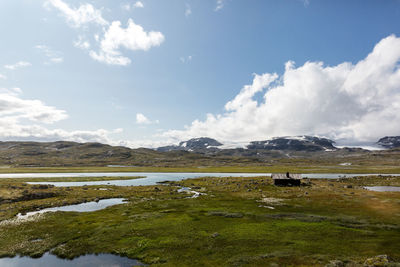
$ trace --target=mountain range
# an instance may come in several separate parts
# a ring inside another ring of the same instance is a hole
[[[0,142],[0,166],[99,166],[116,165],[164,167],[169,166],[222,166],[233,164],[238,165],[252,164],[256,165],[268,163],[287,158],[311,158],[315,160],[326,159],[330,161],[342,161],[347,157],[355,157],[384,156],[388,154],[400,152],[400,136],[383,137],[376,143],[386,149],[382,151],[370,151],[359,148],[337,148],[333,140],[312,136],[295,136],[293,137],[278,137],[267,140],[250,142],[245,148],[225,148],[224,144],[214,139],[205,137],[196,138],[181,142],[177,145],[160,147],[156,149],[141,148],[135,149],[119,146],[114,146],[98,143],[81,143],[64,141],[50,142]]]

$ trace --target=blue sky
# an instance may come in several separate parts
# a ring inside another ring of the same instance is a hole
[[[317,1],[283,0],[267,1],[213,0],[171,1],[151,0],[134,1],[36,0],[0,1],[0,50],[0,116],[1,140],[54,140],[95,141],[132,146],[155,146],[201,136],[210,136],[226,142],[242,142],[265,139],[273,136],[311,134],[329,137],[347,144],[373,141],[385,135],[400,135],[400,126],[393,124],[399,117],[396,102],[400,97],[399,61],[400,1]],[[386,127],[379,127],[382,123],[391,124]]]

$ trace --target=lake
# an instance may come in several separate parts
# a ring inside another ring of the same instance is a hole
[[[167,181],[179,181],[184,179],[204,177],[246,177],[267,176],[271,176],[271,173],[162,173],[150,172],[146,173],[138,172],[116,172],[106,173],[98,172],[96,173],[20,173],[0,174],[0,178],[43,178],[84,177],[130,177],[145,176],[145,178],[141,178],[129,180],[97,181],[73,182],[29,182],[29,184],[48,184],[60,187],[94,185],[105,185],[128,186],[138,186],[155,185],[160,182]],[[313,179],[318,178],[334,179],[346,177],[377,175],[382,175],[382,174],[353,174],[331,173],[311,173],[309,174],[303,174],[303,178],[309,178]],[[400,176],[400,174],[383,174],[385,176]]]

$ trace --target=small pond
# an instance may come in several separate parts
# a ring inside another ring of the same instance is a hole
[[[190,194],[191,194],[193,195],[187,198],[197,198],[201,195],[206,195],[205,193],[201,193],[193,190],[190,189],[192,188],[186,187],[182,187],[177,190],[179,193],[184,192]]]
[[[382,192],[400,192],[400,186],[369,186],[364,188],[371,191]]]
[[[99,200],[97,203],[96,201],[77,204],[75,205],[71,205],[56,207],[48,208],[41,210],[37,211],[29,212],[23,215],[19,214],[17,215],[19,219],[24,219],[36,214],[44,213],[49,212],[64,211],[85,212],[90,212],[100,210],[106,208],[110,206],[116,205],[124,203],[124,199],[122,198],[113,198],[111,199],[107,199]]]
[[[53,266],[60,267],[121,267],[143,266],[145,265],[139,262],[139,261],[115,255],[109,254],[87,255],[81,256],[72,260],[61,259],[51,254],[47,253],[40,258],[21,257],[7,258],[0,258],[0,266],[3,267],[53,267]]]

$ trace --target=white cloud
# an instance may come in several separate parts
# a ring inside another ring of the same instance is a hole
[[[218,11],[222,9],[224,7],[225,1],[226,0],[217,0],[216,2],[216,6],[214,10],[214,11]]]
[[[164,35],[160,32],[154,31],[146,32],[142,26],[134,23],[132,19],[129,19],[126,28],[121,27],[121,22],[116,20],[110,23],[102,17],[101,10],[96,9],[90,4],[82,4],[77,8],[73,8],[61,0],[47,0],[47,6],[51,5],[59,10],[65,17],[71,26],[77,28],[81,28],[87,24],[91,23],[97,26],[98,30],[94,35],[94,41],[95,45],[100,47],[98,51],[94,49],[90,50],[91,45],[86,36],[86,31],[79,35],[78,40],[74,41],[74,46],[84,50],[88,50],[90,56],[97,61],[113,65],[120,65],[125,66],[131,64],[131,59],[124,55],[120,49],[125,49],[134,51],[137,50],[147,51],[152,47],[159,46],[165,39]],[[139,8],[145,7],[141,1],[137,1],[132,7]],[[125,4],[123,7],[128,8]]]
[[[45,105],[44,103],[38,100],[27,100],[23,99],[18,96],[21,92],[21,88],[14,88],[8,91],[2,91],[0,94],[0,120],[7,120],[12,119],[18,121],[22,119],[26,119],[31,121],[43,123],[50,124],[63,119],[67,118],[66,112],[62,110],[57,109],[54,107]]]
[[[149,124],[151,123],[149,119],[144,115],[141,113],[137,113],[136,116],[136,123],[141,124]]]
[[[185,15],[187,17],[191,15],[192,13],[191,6],[188,4],[186,4]]]
[[[141,113],[137,113],[136,116],[136,123],[139,124],[158,124],[159,122],[158,120],[152,121],[145,116],[145,115]]]
[[[126,65],[130,64],[131,60],[120,52],[121,47],[130,50],[141,50],[146,51],[155,46],[159,46],[165,39],[161,32],[145,32],[143,28],[139,25],[134,23],[132,19],[128,19],[128,24],[126,28],[121,28],[121,21],[113,21],[101,40],[99,52],[91,51],[90,56],[95,60],[109,64],[120,65]]]
[[[134,8],[144,8],[144,4],[140,1],[136,1],[138,2],[135,2],[134,6],[133,4]]]
[[[47,6],[51,5],[60,11],[66,19],[69,24],[74,27],[78,28],[88,23],[93,23],[101,25],[107,25],[108,23],[102,16],[102,11],[95,8],[94,9],[93,5],[87,3],[79,6],[79,8],[75,8],[71,7],[66,3],[61,0],[48,0],[46,3]]]
[[[73,42],[73,45],[78,48],[85,50],[88,50],[90,47],[91,46],[89,42],[84,36],[80,35],[77,40]]]
[[[22,61],[20,61],[14,64],[6,65],[3,67],[10,70],[15,70],[21,68],[28,67],[32,65],[30,62]]]
[[[52,106],[48,106],[39,100],[23,99],[19,95],[23,91],[19,88],[14,88],[8,89],[4,88],[0,88],[0,138],[3,140],[23,140],[50,141],[63,140],[81,142],[98,142],[107,143],[113,145],[118,145],[125,142],[111,139],[109,135],[120,133],[123,129],[108,130],[100,129],[92,131],[85,131],[81,130],[75,131],[68,131],[61,129],[50,129],[46,126],[65,119],[69,117],[65,111]]]
[[[240,141],[262,140],[276,136],[309,134],[324,136],[347,143],[358,141],[362,142],[375,141],[381,137],[388,135],[399,135],[400,131],[400,96],[400,38],[392,35],[381,40],[367,57],[355,64],[345,62],[335,66],[326,66],[321,62],[306,62],[303,66],[297,67],[290,61],[286,63],[285,72],[280,76],[271,72],[260,75],[254,75],[253,84],[244,86],[236,97],[225,105],[225,112],[221,114],[207,114],[205,121],[195,120],[183,130],[171,130],[163,133],[163,137],[178,140],[185,140],[192,137],[207,136],[223,141]],[[255,96],[258,92],[263,94],[263,100],[257,101]]]
[[[8,79],[6,78],[8,77],[2,74],[0,74],[0,79],[4,80]]]
[[[44,45],[38,45],[34,47],[39,50],[47,57],[48,61],[47,61],[44,63],[48,65],[54,63],[61,63],[65,60],[64,59],[61,52],[53,50],[53,49],[48,46]]]

